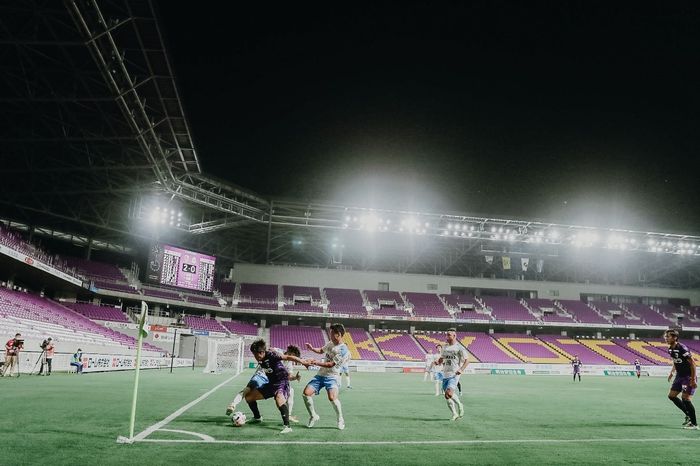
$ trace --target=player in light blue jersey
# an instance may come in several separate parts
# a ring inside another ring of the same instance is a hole
[[[351,378],[349,368],[347,364],[341,367],[340,370],[341,379],[338,386],[342,387],[342,376],[345,375],[346,379],[346,388],[348,389],[352,389],[351,382]]]
[[[456,339],[456,329],[448,329],[446,338],[447,344],[443,347],[439,357],[435,364],[443,364],[443,377],[442,386],[447,404],[452,414],[452,420],[454,421],[464,416],[464,407],[456,391],[457,391],[460,377],[468,365],[468,356],[465,348],[460,345]]]
[[[341,404],[338,397],[341,368],[346,365],[350,359],[350,352],[346,345],[341,341],[345,331],[343,324],[332,324],[330,328],[330,341],[321,348],[315,348],[307,342],[306,347],[315,353],[324,355],[323,360],[311,360],[310,364],[320,367],[318,373],[306,386],[303,393],[303,399],[310,416],[307,426],[311,429],[320,418],[315,410],[313,396],[320,393],[321,388],[325,388],[328,398],[337,414],[337,427],[342,431],[345,427]]]

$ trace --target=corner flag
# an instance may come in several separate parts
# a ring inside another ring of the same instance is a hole
[[[148,307],[146,303],[142,300],[142,308],[141,315],[139,321],[139,333],[140,337],[145,338],[148,336]]]

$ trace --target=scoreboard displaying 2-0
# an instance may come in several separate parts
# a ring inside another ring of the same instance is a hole
[[[215,263],[215,257],[163,244],[154,244],[150,250],[147,268],[147,280],[165,285],[207,292],[211,292],[213,287]]]

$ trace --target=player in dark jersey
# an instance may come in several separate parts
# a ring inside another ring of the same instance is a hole
[[[641,374],[641,364],[639,360],[640,359],[635,359],[634,363],[636,375],[638,379],[640,378]]]
[[[274,398],[282,417],[284,428],[280,433],[287,433],[293,431],[289,425],[289,408],[287,402],[290,393],[289,378],[289,372],[282,361],[291,361],[308,367],[309,362],[289,354],[281,354],[275,351],[268,351],[264,340],[258,339],[251,344],[250,349],[261,368],[267,376],[268,383],[249,392],[245,398],[254,416],[253,422],[260,422],[262,419],[256,401],[263,399]]]
[[[574,359],[571,362],[573,369],[573,379],[574,383],[576,380],[577,375],[578,377],[579,382],[581,382],[581,371],[582,363],[578,355],[575,355]]]
[[[668,351],[674,365],[671,372],[668,377],[670,383],[675,371],[675,376],[669,392],[668,397],[686,416],[683,428],[688,429],[698,430],[696,415],[694,407],[691,400],[697,386],[696,373],[696,366],[689,349],[683,344],[678,341],[679,331],[671,329],[664,332],[664,338],[669,347]],[[677,397],[681,393],[681,400]]]

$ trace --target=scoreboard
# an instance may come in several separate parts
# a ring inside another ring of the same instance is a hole
[[[150,249],[147,267],[147,280],[165,285],[200,291],[211,292],[213,288],[215,263],[215,257],[164,244],[153,244]]]

